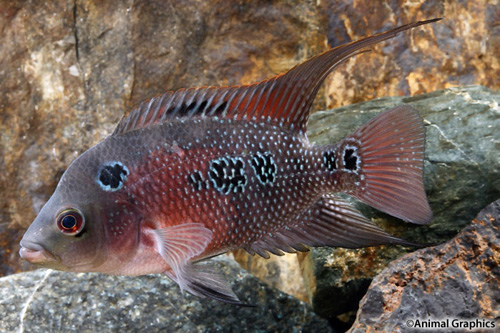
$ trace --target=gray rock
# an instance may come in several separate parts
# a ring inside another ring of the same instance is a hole
[[[354,202],[364,214],[391,234],[419,243],[442,243],[452,238],[471,221],[480,209],[500,197],[500,93],[478,86],[453,88],[413,97],[388,97],[316,113],[311,116],[308,133],[312,143],[325,144],[338,142],[352,131],[384,110],[405,103],[415,107],[423,118],[427,129],[425,172],[426,189],[435,218],[428,226],[413,225],[391,217],[358,202]],[[240,253],[236,259],[254,274],[277,288],[297,295],[296,286],[298,279],[290,285],[290,281],[285,278],[296,270],[305,282],[303,289],[310,293],[300,297],[304,300],[310,299],[316,312],[341,326],[347,326],[354,321],[359,302],[365,293],[373,277],[379,273],[393,260],[416,249],[396,246],[382,246],[355,250],[347,249],[316,248],[312,251],[313,259],[295,260],[295,270],[289,260],[284,261],[280,258],[270,263],[255,257],[250,258]],[[272,269],[266,269],[266,265],[272,265]],[[278,273],[269,274],[270,270]]]
[[[360,125],[384,110],[403,103],[409,104],[419,110],[427,128],[425,175],[426,189],[434,215],[433,221],[427,227],[406,223],[356,202],[360,210],[387,231],[402,238],[422,243],[441,243],[450,239],[470,222],[481,208],[500,197],[500,93],[478,86],[460,88],[453,88],[413,97],[387,97],[314,114],[311,118],[309,127],[310,139],[320,144],[337,142]],[[395,246],[351,250],[347,249],[314,249],[314,275],[316,279],[316,290],[312,297],[314,310],[319,314],[333,321],[337,321],[337,316],[343,314],[345,322],[353,321],[359,303],[374,276],[380,272],[393,260],[414,249]]]
[[[21,237],[54,190],[60,177],[72,160],[111,133],[122,116],[141,102],[166,91],[197,86],[253,83],[283,72],[300,62],[326,49],[325,27],[321,22],[322,11],[316,2],[278,1],[167,1],[161,0],[96,2],[85,0],[74,1],[55,0],[43,2],[2,1],[0,9],[0,170],[0,276],[29,269],[17,254]]]
[[[421,328],[431,321],[446,325],[447,329],[455,329],[458,322],[473,324],[485,331],[495,327],[497,332],[500,321],[500,246],[500,199],[484,209],[471,224],[452,240],[442,245],[417,251],[391,263],[382,273],[375,278],[360,305],[360,309],[351,332],[380,331],[410,331],[414,328]]]
[[[412,97],[387,97],[339,108],[332,111],[318,112],[311,117],[308,133],[311,141],[318,143],[332,143],[337,142],[363,123],[385,110],[400,104],[409,104],[419,111],[424,120],[427,130],[426,146],[425,179],[426,189],[434,215],[432,223],[426,227],[403,223],[384,214],[362,208],[368,216],[383,217],[385,229],[398,234],[402,237],[418,242],[442,242],[449,239],[470,222],[481,209],[500,197],[500,93],[480,86],[468,86],[470,87],[452,88]]]
[[[90,273],[70,273],[43,269],[8,276],[0,279],[0,312],[2,316],[0,323],[0,331],[36,332],[71,331],[104,332],[172,332],[176,331],[193,332],[233,332],[245,330],[259,331],[314,332],[333,332],[326,321],[314,314],[309,306],[285,294],[270,288],[239,268],[235,262],[224,256],[217,260],[217,265],[226,275],[231,282],[235,291],[243,301],[256,307],[242,307],[226,304],[181,293],[177,285],[163,276],[121,277]]]

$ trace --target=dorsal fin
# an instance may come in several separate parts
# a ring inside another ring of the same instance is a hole
[[[133,130],[176,119],[196,117],[216,117],[242,120],[263,121],[286,127],[301,132],[305,132],[311,106],[318,90],[325,77],[337,66],[344,61],[359,53],[361,49],[393,37],[398,33],[418,26],[440,20],[438,18],[425,21],[415,22],[353,42],[336,47],[314,57],[301,64],[294,67],[286,73],[252,85],[228,87],[210,87],[183,89],[173,92],[168,92],[160,96],[153,98],[131,111],[130,115],[120,121],[113,134],[118,135]]]

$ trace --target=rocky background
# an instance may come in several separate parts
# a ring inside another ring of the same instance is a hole
[[[392,234],[419,243],[438,244],[450,239],[471,222],[480,210],[500,197],[500,92],[477,86],[451,88],[411,97],[385,97],[316,113],[311,116],[308,131],[311,141],[321,144],[337,142],[355,128],[385,110],[397,105],[408,104],[419,110],[427,129],[425,172],[426,189],[434,215],[432,223],[424,227],[405,223],[357,202],[358,208],[384,229]],[[236,251],[235,256],[242,266],[271,285],[310,303],[317,313],[330,320],[336,328],[347,328],[354,319],[359,302],[365,293],[373,277],[380,273],[392,260],[417,249],[394,246],[381,246],[354,250],[346,249],[315,248],[310,253],[277,257],[265,260],[249,256],[243,251]],[[491,305],[468,295],[464,295],[477,307],[486,309]],[[471,274],[479,274],[483,267],[477,263],[469,262]],[[497,229],[481,228],[482,235],[487,237],[488,233],[496,233]],[[500,257],[499,247],[492,247],[492,254]],[[421,252],[416,252],[411,260],[418,260]],[[479,283],[482,278],[476,278],[473,283]],[[434,252],[430,251],[426,255],[430,258]],[[398,270],[410,268],[395,266]],[[437,272],[433,278],[440,278]],[[447,259],[441,257],[445,265]],[[496,301],[500,307],[500,297]],[[495,284],[500,280],[498,275]]]
[[[251,306],[247,307],[224,304],[214,300],[196,297],[181,293],[176,283],[164,278],[150,275],[133,278],[90,273],[77,274],[43,269],[0,278],[0,311],[2,318],[0,325],[0,332],[240,332],[249,330],[256,332],[334,332],[327,320],[323,319],[314,313],[309,306],[293,297],[268,286],[244,271],[233,261],[224,256],[214,259],[219,269],[225,273],[242,301]]]
[[[18,243],[24,231],[53,191],[60,176],[74,158],[109,134],[123,114],[142,100],[165,91],[190,86],[243,84],[258,81],[283,72],[318,52],[404,23],[441,16],[442,21],[404,33],[347,62],[328,78],[317,99],[316,110],[328,109],[385,96],[415,96],[337,110],[332,115],[346,115],[323,124],[326,113],[317,113],[317,125],[311,120],[310,135],[317,142],[335,141],[382,109],[395,103],[410,103],[422,112],[428,126],[428,158],[426,166],[426,185],[436,218],[428,228],[409,226],[362,207],[366,213],[390,232],[415,241],[442,242],[449,239],[470,222],[480,209],[500,197],[498,154],[500,147],[498,130],[500,77],[500,5],[498,1],[347,1],[195,1],[51,1],[41,2],[0,0],[0,211],[0,276],[31,269],[17,257]],[[373,277],[393,259],[410,250],[383,247],[358,250],[320,249],[311,254],[281,258],[264,263],[235,253],[240,263],[254,273],[267,278],[269,283],[313,305],[316,311],[339,327],[353,320],[358,303]],[[417,95],[442,89],[479,84],[488,88],[456,88],[422,96]]]
[[[384,331],[388,332],[409,331],[416,326],[417,321],[438,320],[450,320],[449,331],[469,331],[473,329],[483,332],[497,332],[500,321],[500,199],[482,210],[470,225],[465,228],[452,240],[442,245],[423,249],[394,261],[374,279],[367,293],[363,299],[355,322],[349,332]],[[468,326],[455,326],[458,322],[469,323]]]

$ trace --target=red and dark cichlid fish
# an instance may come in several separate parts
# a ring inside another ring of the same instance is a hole
[[[97,272],[133,276],[154,273],[164,273],[190,293],[236,304],[241,304],[227,283],[209,264],[196,262],[239,248],[263,257],[284,252],[307,251],[309,245],[353,248],[386,244],[410,244],[381,230],[335,193],[347,193],[375,208],[409,222],[420,224],[428,223],[433,217],[423,187],[423,167],[425,132],[422,120],[416,110],[406,105],[396,107],[380,114],[337,144],[320,146],[309,144],[306,131],[311,105],[321,83],[334,68],[366,47],[393,37],[399,32],[439,20],[434,19],[410,24],[329,50],[293,68],[285,74],[249,86],[193,88],[166,93],[143,103],[119,123],[113,134],[78,157],[64,173],[54,193],[29,228],[21,241],[20,256],[31,262],[55,269],[79,272]]]

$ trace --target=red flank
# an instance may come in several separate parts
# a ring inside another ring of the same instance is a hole
[[[409,222],[420,224],[428,223],[433,217],[423,187],[423,163],[425,143],[425,128],[418,112],[408,105],[399,106],[382,113],[335,145],[310,145],[306,131],[311,106],[322,81],[338,65],[372,45],[395,36],[399,32],[439,20],[435,19],[410,24],[329,50],[293,68],[286,73],[256,84],[244,86],[192,88],[166,93],[143,103],[119,123],[113,134],[81,155],[68,167],[56,189],[21,241],[20,255],[28,261],[57,269],[79,272],[91,271],[125,275],[164,273],[190,293],[236,304],[241,304],[224,279],[204,259],[239,248],[264,257],[285,252],[307,251],[311,246],[347,247],[352,248],[385,244],[413,245],[388,234],[373,224],[337,193],[347,193],[380,210]]]

